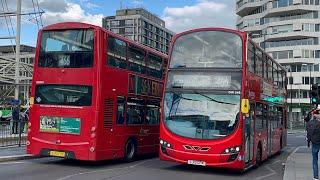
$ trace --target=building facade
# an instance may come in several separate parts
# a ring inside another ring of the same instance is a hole
[[[0,46],[0,107],[10,102],[10,100],[14,98],[15,84],[15,63],[16,65],[15,56],[15,46]],[[22,102],[22,105],[26,104],[29,98],[29,92],[31,84],[33,70],[33,66],[35,53],[35,48],[30,46],[24,45],[20,45],[20,52],[19,75],[19,98]]]
[[[320,59],[320,45],[319,41],[320,35],[320,9],[319,0],[236,0],[236,14],[238,15],[237,24],[237,29],[248,32],[255,42],[259,44],[267,52],[282,65],[286,67],[288,80],[288,93],[289,117],[293,126],[301,126],[303,123],[302,119],[310,109],[310,101],[309,96],[310,84],[316,83],[320,83],[320,71],[319,67]]]
[[[135,8],[133,9],[125,9],[117,10],[115,16],[109,16],[102,19],[102,26],[107,29],[113,32],[121,35],[125,37],[150,47],[164,53],[168,53],[171,40],[174,33],[166,28],[165,27],[165,23],[163,20],[142,8]]]

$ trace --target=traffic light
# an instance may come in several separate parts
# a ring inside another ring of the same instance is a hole
[[[310,95],[311,103],[314,104],[319,104],[320,101],[319,100],[320,91],[319,93],[320,87],[319,89],[318,84],[312,84]]]

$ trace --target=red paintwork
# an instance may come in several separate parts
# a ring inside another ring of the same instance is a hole
[[[221,153],[228,147],[242,146],[238,157],[242,156],[243,159],[245,153],[244,134],[244,121],[243,115],[240,115],[240,120],[239,124],[234,132],[228,136],[217,140],[200,140],[182,137],[170,132],[165,126],[163,120],[163,115],[161,115],[160,132],[160,139],[164,140],[172,145],[174,148],[166,148],[167,154],[163,153],[160,148],[159,154],[161,160],[170,161],[186,164],[188,160],[198,160],[205,161],[207,166],[223,168],[227,168],[239,170],[243,170],[251,166],[256,164],[256,155],[258,144],[267,141],[267,130],[262,131],[260,136],[258,133],[254,133],[254,140],[253,159],[250,164],[245,164],[244,160],[237,160],[231,162],[227,162],[229,155]],[[250,39],[248,38],[246,33],[240,31],[222,28],[200,28],[183,32],[174,36],[170,47],[169,62],[170,64],[173,47],[178,37],[191,33],[202,31],[222,31],[236,34],[241,37],[243,44],[243,64],[242,83],[241,98],[245,98],[249,99],[249,90],[253,91],[257,94],[255,99],[250,99],[256,102],[261,102],[260,95],[262,91],[261,85],[264,80],[261,78],[247,71],[247,44]],[[286,128],[287,115],[284,118],[284,126],[275,130],[274,132],[273,149],[272,154],[268,154],[267,149],[262,148],[262,159],[265,160],[272,155],[275,154],[281,150],[280,145],[280,137],[282,134],[283,144],[282,148],[286,143]],[[210,147],[210,150],[206,152],[202,152],[191,150],[185,150],[182,145],[187,145],[205,147]],[[283,106],[285,112],[287,111],[286,106]],[[162,100],[162,107],[164,107],[163,102]]]
[[[93,161],[100,160],[120,158],[124,156],[124,146],[129,137],[134,138],[137,142],[137,148],[138,154],[149,153],[153,153],[158,152],[159,125],[115,125],[117,109],[116,102],[114,104],[112,117],[113,121],[111,128],[104,128],[104,99],[110,98],[115,102],[118,95],[135,97],[137,96],[128,94],[128,82],[129,74],[136,74],[125,70],[120,70],[106,66],[106,51],[107,39],[110,35],[128,43],[143,49],[148,53],[152,53],[162,57],[167,60],[167,55],[158,52],[148,47],[144,46],[108,31],[100,27],[88,24],[73,22],[68,22],[50,25],[39,31],[36,51],[32,85],[31,97],[35,97],[35,87],[38,81],[43,81],[44,84],[74,84],[89,85],[93,86],[92,107],[82,107],[78,108],[62,106],[63,107],[45,107],[35,103],[30,109],[30,120],[31,126],[29,127],[28,140],[27,153],[34,154],[39,154],[43,148],[61,151],[69,151],[75,154],[76,159]],[[47,30],[76,29],[81,29],[90,28],[94,29],[94,64],[92,68],[83,68],[79,69],[73,68],[40,68],[37,66],[38,62],[41,36],[42,31]],[[67,117],[76,117],[81,118],[81,131],[80,135],[76,135],[39,132],[40,125],[39,121],[40,115]],[[156,79],[141,75],[140,76],[154,80],[163,83],[163,80]],[[148,134],[143,134],[139,131],[143,130],[148,130]],[[96,148],[94,152],[88,150],[92,147]],[[94,126],[95,130],[91,130]],[[95,134],[94,138],[91,134]],[[142,97],[147,99],[147,96]]]

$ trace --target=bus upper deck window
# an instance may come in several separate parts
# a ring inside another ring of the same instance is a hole
[[[89,29],[82,29],[80,30],[65,30],[49,31],[45,31],[42,33],[40,49],[39,63],[39,67],[56,68],[76,68],[93,67],[93,47],[94,41],[93,30]]]

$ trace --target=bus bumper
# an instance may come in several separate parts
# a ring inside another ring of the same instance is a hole
[[[96,154],[95,150],[91,152],[89,145],[89,143],[86,145],[83,144],[85,143],[81,143],[77,145],[76,143],[70,144],[64,144],[58,145],[54,144],[51,142],[44,142],[44,140],[41,140],[36,138],[29,141],[29,144],[27,144],[27,153],[30,154],[44,156],[48,156],[64,158],[70,159],[85,160],[92,161],[97,160],[96,158]]]
[[[160,156],[159,154],[160,160],[177,162],[179,163],[186,164],[190,164],[189,161],[199,161],[204,162],[206,163],[201,165],[204,166],[220,168],[225,168],[237,170],[243,170],[245,169],[245,165],[243,157],[241,154],[234,154],[232,158],[230,154],[209,154],[199,153],[189,152],[160,147]]]

